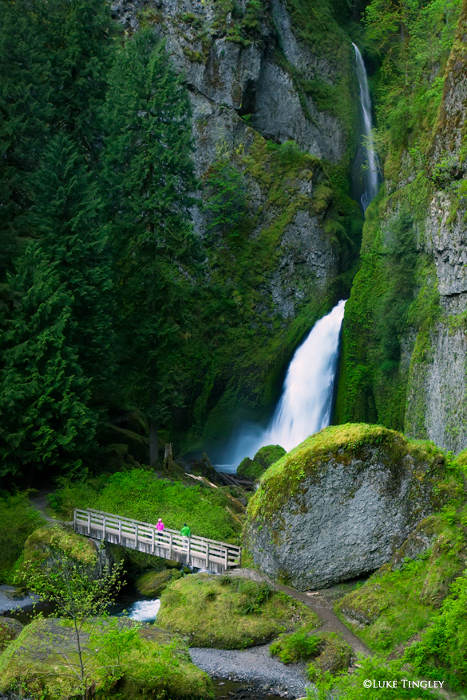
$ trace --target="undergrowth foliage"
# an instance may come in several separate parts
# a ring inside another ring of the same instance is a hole
[[[61,514],[71,518],[74,507],[84,508],[88,507],[155,524],[160,516],[167,527],[179,530],[186,521],[190,526],[192,533],[196,535],[227,542],[237,543],[241,528],[241,520],[238,513],[239,503],[231,498],[227,489],[211,489],[200,486],[186,486],[179,482],[173,482],[157,478],[153,472],[141,469],[134,469],[126,472],[117,473],[110,476],[84,482],[72,482],[63,478],[60,482],[60,486],[51,499],[52,506]]]

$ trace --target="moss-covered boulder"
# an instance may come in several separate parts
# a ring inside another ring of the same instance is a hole
[[[71,529],[53,525],[40,528],[34,531],[25,542],[23,556],[23,561],[18,568],[17,575],[21,580],[23,566],[32,563],[37,564],[42,562],[53,567],[54,556],[53,551],[55,547],[63,552],[70,558],[86,568],[91,578],[99,578],[104,570],[111,568],[115,560],[107,544],[99,548],[92,539],[74,533]],[[27,587],[27,573],[24,578],[24,583]]]
[[[198,574],[180,579],[165,589],[161,596],[161,605],[157,621],[160,626],[183,635],[193,646],[229,649],[240,649],[268,642],[280,633],[298,624],[317,626],[319,622],[318,617],[302,603],[281,592],[272,591],[266,584],[233,577]]]
[[[262,465],[264,469],[268,468],[273,464],[280,459],[286,454],[286,450],[279,445],[270,445],[260,448],[254,457],[254,461]]]
[[[6,617],[0,617],[0,653],[4,650],[9,642],[13,641],[22,632],[23,626],[20,622],[15,619]]]
[[[383,427],[363,424],[348,424],[328,428],[309,438],[277,462],[266,472],[248,506],[247,543],[257,565],[267,574],[286,581],[298,588],[322,587],[371,572],[389,560],[421,520],[438,509],[461,489],[460,479],[453,470],[445,454],[431,443],[409,441],[401,434]]]
[[[254,480],[260,477],[264,473],[265,469],[261,464],[253,460],[246,456],[239,465],[237,469],[237,475],[248,478]]]
[[[170,581],[183,575],[176,569],[172,570],[154,571],[147,572],[139,577],[135,582],[135,586],[140,594],[149,597],[157,597],[163,591]]]
[[[210,678],[192,663],[185,645],[171,635],[149,625],[137,626],[131,620],[120,619],[118,626],[102,621],[97,637],[92,638],[91,633],[95,635],[97,622],[83,631],[81,639],[88,680],[88,689],[97,700],[102,700],[113,697],[118,688],[118,697],[122,700],[151,700],[156,697],[177,700],[188,698],[195,700],[208,700],[213,697]],[[0,658],[0,693],[2,698],[16,698],[15,691],[21,690],[21,696],[46,697],[50,700],[61,700],[78,697],[76,673],[77,649],[72,626],[66,622],[49,618],[35,620],[22,631],[18,638],[11,642]],[[121,630],[127,631],[127,637],[118,637]],[[97,649],[101,650],[95,655],[91,654]]]
[[[24,562],[39,563],[48,559],[54,546],[58,546],[62,550],[71,558],[85,565],[94,566],[97,560],[97,552],[95,544],[91,539],[75,534],[72,530],[66,529],[56,526],[48,526],[38,529],[33,532],[26,541],[24,547]]]
[[[253,459],[247,457],[243,459],[237,469],[237,474],[240,476],[245,476],[252,479],[257,479],[274,463],[286,454],[285,449],[278,445],[270,445],[262,447],[258,450]]]

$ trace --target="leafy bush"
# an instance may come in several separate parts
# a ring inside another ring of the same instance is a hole
[[[11,568],[22,552],[23,546],[26,540],[33,531],[43,525],[44,521],[40,514],[32,508],[25,492],[14,495],[5,494],[0,496],[0,582],[8,581]]]
[[[283,635],[276,640],[271,644],[270,651],[271,655],[277,655],[283,663],[287,664],[292,663],[297,663],[300,661],[306,661],[316,657],[319,653],[322,645],[321,637],[311,632],[309,627],[304,627],[291,634]]]
[[[433,619],[432,623],[422,635],[421,641],[409,648],[406,654],[417,671],[427,677],[442,680],[446,679],[453,688],[465,688],[467,681],[467,572],[462,576],[457,578],[451,588],[451,595],[445,599],[438,615]]]
[[[402,671],[403,661],[399,660],[387,663],[383,658],[375,656],[365,658],[360,656],[359,665],[351,675],[347,674],[336,676],[326,673],[316,677],[314,681],[318,692],[313,689],[308,690],[307,699],[312,700],[330,700],[335,697],[341,700],[403,700],[411,698],[415,700],[434,700],[441,697],[437,693],[422,687],[409,688],[407,681],[414,680],[413,675],[406,671]],[[384,685],[385,681],[397,681],[397,689],[390,687],[378,687],[378,682]],[[373,680],[376,685],[368,688],[363,685],[365,680]]]

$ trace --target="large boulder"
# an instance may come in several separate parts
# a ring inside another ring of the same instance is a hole
[[[269,575],[290,583],[300,590],[323,587],[373,571],[389,560],[421,520],[442,506],[458,487],[457,478],[446,469],[446,455],[433,444],[410,441],[400,434],[382,427],[363,424],[349,424],[328,428],[309,438],[273,465],[264,475],[248,507],[247,542],[256,564]]]

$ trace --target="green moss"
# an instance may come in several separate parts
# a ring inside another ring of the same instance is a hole
[[[179,578],[182,574],[176,570],[165,570],[163,571],[149,571],[140,576],[135,582],[135,586],[139,593],[147,597],[158,597],[161,592],[165,589],[169,582],[175,578]]]
[[[4,617],[0,617],[0,654],[6,648],[8,644],[18,637],[22,630],[23,626],[20,622],[12,618]]]
[[[95,545],[91,539],[76,534],[70,530],[66,530],[57,526],[47,526],[34,531],[28,538],[24,546],[24,562],[36,562],[44,561],[50,557],[52,548],[55,544],[71,558],[85,565],[92,567],[97,563],[97,554]]]
[[[442,482],[447,477],[442,467],[447,461],[446,455],[432,443],[408,440],[401,434],[378,425],[356,424],[344,424],[346,425],[329,427],[310,437],[270,467],[261,479],[260,487],[250,500],[247,511],[248,521],[274,517],[277,513],[298,491],[302,482],[311,475],[319,473],[320,469],[331,457],[345,463],[355,456],[361,456],[362,450],[376,446],[380,447],[393,468],[409,453],[422,462],[427,462],[434,468],[428,473],[431,480],[438,471],[439,475],[438,481]],[[455,491],[459,486],[459,479],[454,476],[446,481],[446,488]],[[436,482],[435,491],[439,491],[440,485]],[[420,471],[420,479],[425,478]]]
[[[298,623],[314,626],[318,623],[317,617],[303,604],[282,593],[271,591],[266,585],[243,579],[225,576],[221,578],[204,574],[197,574],[177,581],[164,590],[161,597],[161,606],[158,616],[158,625],[188,637],[192,646],[240,649],[264,643]]]
[[[27,493],[19,493],[15,495],[4,494],[0,496],[0,583],[10,581],[12,569],[16,561],[21,554],[25,542],[32,532],[45,523],[43,518],[31,505]]]

